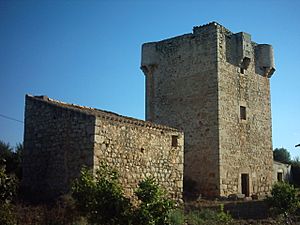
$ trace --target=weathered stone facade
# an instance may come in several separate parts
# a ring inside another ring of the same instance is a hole
[[[270,88],[269,79],[274,71],[273,51],[271,45],[259,45],[251,41],[250,35],[245,33],[234,34],[217,23],[210,24],[194,28],[192,33],[161,41],[144,44],[142,48],[142,58],[141,67],[146,76],[146,116],[147,120],[181,129],[185,132],[185,150],[184,175],[185,179],[196,182],[197,193],[209,196],[226,196],[237,193],[243,193],[247,196],[254,194],[263,195],[269,192],[272,184],[272,168],[273,164],[271,130]]]
[[[249,34],[243,32],[235,34],[215,22],[192,29],[193,33],[143,45],[141,68],[146,76],[146,118],[148,122],[122,116],[109,112],[63,103],[44,97],[26,96],[24,147],[24,177],[22,184],[37,193],[51,198],[68,191],[71,183],[79,174],[80,168],[84,165],[95,169],[100,161],[104,160],[119,171],[122,177],[121,181],[127,195],[131,196],[139,181],[148,176],[155,177],[160,184],[167,189],[174,199],[182,198],[183,178],[186,182],[185,191],[193,191],[195,195],[220,196],[241,193],[246,196],[267,194],[270,190],[272,183],[273,162],[271,124],[270,85],[269,79],[275,71],[272,46],[252,42]]]
[[[285,181],[283,182],[288,182],[292,181],[291,165],[289,164],[284,163],[276,161],[273,161],[273,183],[280,182]]]
[[[127,195],[131,196],[136,188],[138,183],[146,177],[153,177],[169,192],[171,197],[178,199],[182,198],[183,178],[183,133],[172,128],[118,115],[113,113],[55,101],[45,96],[37,97],[26,95],[25,118],[23,177],[22,185],[41,198],[54,198],[69,191],[71,182],[79,175],[81,167],[85,165],[94,170],[100,161],[105,161],[120,172],[122,184]]]

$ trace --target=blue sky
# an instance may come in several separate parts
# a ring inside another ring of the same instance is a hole
[[[286,147],[293,156],[300,156],[300,148],[293,147],[300,142],[300,73],[298,67],[300,63],[300,1],[263,0],[241,1],[230,0],[208,1],[165,1],[161,0],[143,1],[108,1],[30,1],[0,0],[0,114],[20,120],[24,120],[24,97],[26,93],[37,95],[44,95],[63,101],[113,111],[123,115],[144,119],[144,76],[139,68],[142,43],[159,40],[192,32],[192,27],[216,21],[234,32],[243,31],[252,34],[252,40],[258,43],[268,43],[273,45],[275,53],[276,72],[271,79],[273,134],[273,147]],[[23,140],[23,124],[0,117],[0,139],[13,145]]]

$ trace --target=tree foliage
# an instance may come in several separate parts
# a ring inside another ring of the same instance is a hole
[[[273,156],[274,160],[284,163],[290,163],[291,161],[290,153],[289,153],[287,149],[283,148],[275,148],[273,152]]]
[[[283,214],[284,213],[292,213],[296,211],[299,208],[300,204],[299,198],[297,196],[297,190],[291,185],[287,183],[281,182],[277,182],[279,183],[275,183],[272,189],[271,194],[272,196],[267,198],[267,200],[272,209],[277,213]]]
[[[300,187],[300,159],[299,157],[295,157],[291,162],[292,166],[291,164],[292,181],[292,182],[296,187]]]
[[[10,202],[15,195],[16,193],[17,183],[17,179],[15,176],[15,172],[16,167],[20,166],[18,161],[18,157],[17,153],[13,151],[13,149],[9,144],[4,142],[0,140],[0,204]]]
[[[15,148],[11,147],[9,143],[6,143],[0,140],[0,165],[4,166],[7,174],[14,174],[19,178],[17,179],[21,179],[22,175],[21,165],[22,159],[23,145],[21,144],[17,144]]]

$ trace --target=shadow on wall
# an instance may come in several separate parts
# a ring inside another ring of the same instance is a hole
[[[193,201],[198,199],[199,197],[199,190],[198,192],[196,188],[197,186],[197,182],[190,178],[186,177],[184,177],[183,184],[183,195],[185,200],[189,201]]]

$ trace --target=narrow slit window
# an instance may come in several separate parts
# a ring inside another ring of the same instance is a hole
[[[174,135],[172,135],[172,147],[177,147],[178,145],[178,136]]]
[[[242,106],[240,106],[240,119],[242,120],[246,120],[246,107]]]
[[[243,74],[245,73],[245,69],[244,68],[240,68],[240,73]]]

